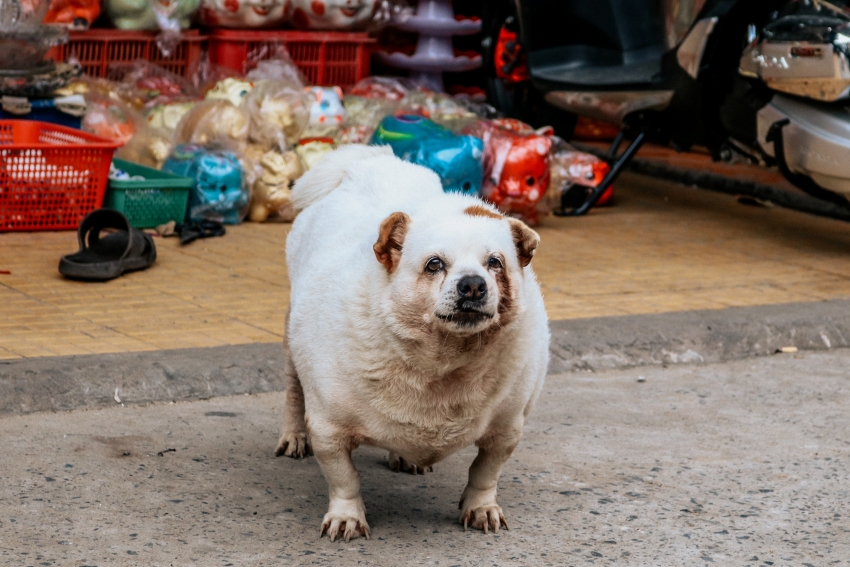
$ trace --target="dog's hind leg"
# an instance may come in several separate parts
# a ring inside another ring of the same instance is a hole
[[[275,452],[277,456],[283,455],[294,458],[302,458],[313,454],[308,438],[305,416],[305,406],[303,389],[292,360],[287,336],[283,340],[284,360],[284,371],[286,383],[286,401],[284,417],[284,422],[281,433]]]

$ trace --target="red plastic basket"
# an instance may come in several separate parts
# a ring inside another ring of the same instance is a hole
[[[365,33],[335,32],[271,31],[215,30],[209,37],[209,55],[211,63],[222,65],[244,74],[256,66],[258,61],[275,57],[281,45],[285,47],[293,61],[307,76],[310,85],[349,87],[369,75],[371,53],[376,40]]]
[[[109,140],[78,130],[48,123],[22,120],[0,120],[0,231],[62,230],[75,229],[86,214],[101,206],[104,197],[112,155],[119,145]]]
[[[163,67],[180,76],[187,76],[202,56],[207,39],[196,30],[187,30],[183,32],[183,38],[170,57],[164,57],[154,41],[159,32],[113,30],[109,29],[95,29],[71,33],[69,43],[52,48],[47,55],[58,61],[66,61],[72,56],[76,57],[87,74],[94,77],[107,77],[109,65],[117,63],[128,63],[141,59]]]

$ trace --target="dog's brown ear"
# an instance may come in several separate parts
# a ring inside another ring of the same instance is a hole
[[[388,273],[393,273],[397,266],[400,260],[403,243],[411,220],[408,215],[402,212],[395,212],[386,218],[380,226],[378,239],[373,247],[377,260],[384,265]]]
[[[518,259],[521,267],[526,267],[531,261],[540,240],[539,235],[524,223],[516,219],[508,218],[514,242],[516,247]]]

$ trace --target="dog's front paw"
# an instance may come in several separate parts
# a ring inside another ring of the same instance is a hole
[[[394,452],[389,452],[388,461],[389,468],[395,472],[405,472],[413,474],[423,474],[426,472],[433,472],[433,466],[424,467],[413,464],[407,461]]]
[[[346,542],[354,538],[362,536],[369,540],[370,530],[365,517],[365,508],[360,497],[355,500],[331,500],[328,513],[324,517],[320,537],[327,534],[332,543],[339,536],[344,538]]]
[[[312,455],[313,452],[305,432],[286,431],[282,433],[275,451],[275,456],[286,456],[298,459]]]
[[[464,531],[469,526],[478,529],[482,529],[486,534],[491,529],[497,533],[501,527],[509,529],[501,507],[496,503],[495,490],[489,491],[480,491],[469,487],[465,489],[459,505],[461,512],[460,521],[464,526]]]

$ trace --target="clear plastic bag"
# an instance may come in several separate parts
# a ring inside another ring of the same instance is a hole
[[[116,151],[115,157],[160,170],[172,150],[171,133],[163,129],[144,127],[137,131],[127,143]]]
[[[347,117],[347,113],[342,101],[343,97],[342,90],[338,87],[310,87],[304,90],[311,98],[309,110],[309,119],[302,137],[329,137],[335,140],[339,138]]]
[[[145,116],[148,126],[154,128],[162,129],[169,132],[173,132],[177,127],[182,119],[197,104],[196,100],[191,102],[176,102],[158,105],[151,108],[146,112]]]
[[[413,82],[409,79],[399,77],[385,76],[371,76],[363,79],[357,83],[348,90],[347,94],[373,99],[387,99],[400,101],[417,88]]]
[[[127,143],[135,134],[139,126],[144,123],[144,119],[128,106],[119,101],[107,99],[96,95],[86,95],[86,112],[82,120],[81,126],[83,130],[123,144]]]
[[[178,101],[194,100],[200,96],[196,88],[184,78],[171,72],[164,68],[144,60],[137,60],[131,63],[110,64],[108,76],[110,80],[120,82],[125,92],[132,92],[143,100],[143,105],[148,108],[158,105]]]
[[[256,61],[256,65],[246,76],[247,79],[253,81],[268,80],[286,83],[291,88],[295,90],[302,90],[309,83],[302,72],[291,59],[286,49],[281,45],[277,45],[271,58]]]
[[[452,97],[443,93],[439,93],[426,90],[415,90],[409,92],[402,101],[405,112],[426,117],[456,133],[478,121],[480,117]]]
[[[329,138],[308,138],[300,140],[294,151],[300,159],[304,172],[310,169],[323,158],[325,154],[335,149],[335,143],[333,139]]]
[[[229,149],[238,153],[243,152],[247,146],[250,118],[247,112],[226,100],[207,100],[198,103],[182,118],[174,133],[174,144],[195,144]]]
[[[197,145],[176,145],[176,147],[163,166],[163,170],[194,180],[194,186],[190,192],[188,215],[191,221],[213,220],[228,224],[238,224],[244,217],[250,202],[250,193],[241,164],[235,153],[229,151],[208,149]]]
[[[252,91],[245,96],[241,107],[248,113],[250,118],[249,135],[251,142],[261,145],[267,150],[274,148],[286,149],[294,145],[301,137],[309,120],[313,97],[301,90],[293,89],[288,81],[261,80],[256,82]]]
[[[553,145],[550,155],[550,167],[551,179],[549,189],[544,200],[540,202],[539,211],[547,213],[561,204],[563,195],[567,195],[567,202],[573,201],[576,206],[584,202],[591,190],[599,185],[610,170],[609,165],[602,159],[592,154],[578,150],[560,138],[552,136]],[[601,206],[607,204],[613,196],[613,187],[609,187],[597,202],[595,206]]]
[[[187,80],[194,88],[199,93],[203,94],[210,90],[220,81],[227,78],[242,78],[242,74],[232,68],[221,65],[211,63],[207,54],[204,54],[189,70],[187,74]]]
[[[254,84],[248,80],[237,78],[225,78],[217,83],[213,88],[207,91],[204,98],[208,100],[228,100],[235,106],[241,106],[246,95],[254,88]]]
[[[243,156],[243,162],[246,166],[246,172],[250,169],[250,181],[252,189],[251,205],[248,216],[249,220],[257,222],[274,221],[291,222],[296,215],[291,203],[291,187],[294,182],[304,171],[299,157],[292,151],[281,152],[274,150],[265,151],[261,146],[251,145]]]
[[[518,120],[498,119],[491,121],[479,121],[465,129],[465,133],[481,138],[484,142],[484,182],[482,188],[483,197],[494,204],[506,214],[519,218],[533,226],[539,222],[538,204],[545,196],[550,184],[549,153],[553,143],[547,131],[539,132]]]
[[[393,115],[401,108],[401,100],[374,98],[367,98],[355,95],[346,95],[343,102],[347,113],[347,118],[340,135],[340,142],[345,143],[368,143],[381,120],[386,116]]]

